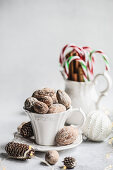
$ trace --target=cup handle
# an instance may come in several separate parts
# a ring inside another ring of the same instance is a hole
[[[97,74],[94,79],[93,81],[95,85],[95,82],[96,84],[97,79],[99,76],[103,76],[107,83],[107,85],[103,91],[100,91],[100,94],[96,103],[96,107],[98,110],[100,101],[102,98],[102,97],[106,96],[112,85],[112,80],[110,76],[107,72],[106,70],[103,74]]]
[[[72,112],[75,111],[81,112],[80,113],[82,117],[82,121],[79,121],[81,122],[77,125],[73,125],[76,126],[78,128],[82,128],[83,127],[86,120],[86,115],[81,108],[72,108]]]

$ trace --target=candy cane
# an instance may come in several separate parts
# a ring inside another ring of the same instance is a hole
[[[69,65],[71,61],[81,58],[78,56],[72,56],[68,58],[68,59],[63,62],[63,66],[65,70],[65,72],[67,75],[68,77],[69,71]]]
[[[92,80],[94,76],[93,73],[94,68],[93,70],[94,62],[94,56],[91,56],[91,52],[88,54],[87,67],[89,78],[91,80]]]
[[[59,60],[62,66],[63,60],[65,57],[64,56],[64,52],[65,50],[68,46],[68,44],[64,46],[61,52],[60,56],[60,60]]]
[[[84,80],[92,80],[94,76],[93,74],[94,68],[93,69],[94,65],[94,54],[96,53],[101,54],[102,57],[105,63],[105,67],[108,72],[109,70],[109,65],[107,56],[100,50],[92,50],[90,47],[86,46],[81,48],[76,46],[73,44],[68,44],[64,46],[62,50],[60,55],[60,59],[59,61],[62,67],[63,67],[66,74],[68,77],[69,71],[69,64],[74,60],[75,60],[79,61],[83,70],[84,78]],[[74,51],[78,53],[78,56],[73,56],[69,57],[66,59],[65,55],[65,51],[69,48],[72,48]]]
[[[87,67],[85,62],[81,59],[80,58],[79,56],[72,56],[68,58],[65,63],[65,69],[67,76],[69,73],[69,64],[73,61],[75,60],[80,62],[83,72],[84,80],[87,81]]]
[[[86,61],[85,55],[86,57],[85,52],[85,50],[83,50],[87,48],[88,50],[88,47],[84,47],[82,48],[78,47],[73,44],[68,44],[64,46],[61,52],[60,56],[60,60],[59,61],[62,67],[64,67],[64,70],[67,76],[68,76],[69,72],[69,63],[73,60],[77,60],[79,58],[79,61],[81,58],[81,61],[80,61],[83,71],[85,81],[88,77],[86,64],[82,62],[85,61]],[[71,59],[70,56],[67,60],[64,54],[65,52],[68,48],[72,48],[74,50],[78,53],[79,57],[78,56],[71,56]],[[70,58],[70,62],[69,60]]]
[[[93,70],[90,69],[93,67],[94,60],[92,56],[94,55],[92,54],[97,54],[95,53],[100,54],[101,54],[101,56],[103,59],[105,63],[105,68],[108,72],[109,70],[109,66],[108,57],[100,50],[94,50],[90,52],[90,56],[89,63],[91,63],[91,67],[90,65],[87,65],[89,72],[90,70],[91,75],[93,75]]]
[[[69,48],[71,48],[77,52],[81,59],[82,58],[85,62],[85,54],[83,50],[81,49],[83,48],[78,47],[73,44],[68,44],[64,46],[61,52],[59,61],[61,65],[62,65],[65,59],[65,54],[64,56],[65,51]]]
[[[110,69],[108,59],[108,58],[104,53],[103,51],[99,50],[95,51],[91,54],[96,53],[101,54],[101,56],[103,59],[105,63],[105,68],[108,72]]]
[[[93,76],[93,71],[94,69],[93,68],[95,60],[94,62],[94,58],[93,54],[91,59],[90,53],[92,50],[90,47],[86,46],[87,47],[82,47],[84,51],[85,49],[86,58],[87,68],[87,72],[89,80],[92,80],[94,75]]]

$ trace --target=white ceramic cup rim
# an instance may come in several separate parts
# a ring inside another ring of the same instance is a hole
[[[62,112],[56,113],[50,113],[42,114],[29,111],[24,108],[23,108],[25,112],[37,115],[40,117],[52,117],[56,115],[67,113],[67,112],[72,110],[72,106],[67,110]]]

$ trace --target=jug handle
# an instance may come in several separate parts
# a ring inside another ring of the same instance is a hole
[[[97,79],[99,76],[103,76],[107,83],[107,85],[104,90],[100,91],[100,94],[98,99],[96,103],[96,107],[98,110],[100,101],[102,98],[102,97],[106,96],[112,85],[112,80],[110,76],[106,70],[103,74],[101,73],[102,74],[97,74],[94,79],[93,81],[95,85],[95,82],[96,84]]]

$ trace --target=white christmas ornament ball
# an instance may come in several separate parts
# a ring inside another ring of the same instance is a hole
[[[85,136],[89,139],[93,141],[104,141],[110,134],[112,130],[112,123],[107,115],[103,112],[99,110],[95,110],[97,111],[94,111],[88,114],[86,120],[85,124],[83,128],[83,132]]]

